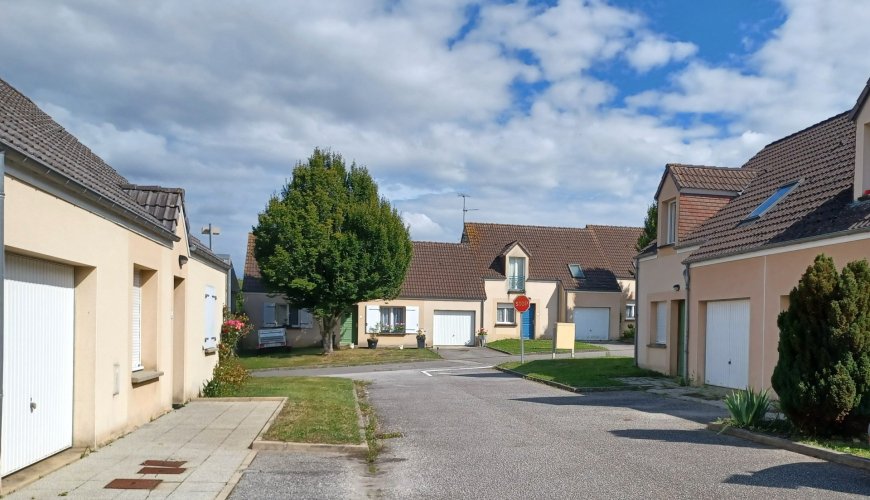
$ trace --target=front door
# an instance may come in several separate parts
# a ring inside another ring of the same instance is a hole
[[[351,313],[343,319],[340,330],[341,334],[340,344],[343,345],[357,344],[358,340],[357,329],[357,310],[355,305]]]
[[[521,334],[523,339],[533,339],[535,330],[535,311],[536,307],[535,304],[531,304],[528,310],[524,313],[522,313]]]

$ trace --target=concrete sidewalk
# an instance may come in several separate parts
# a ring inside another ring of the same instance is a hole
[[[250,445],[280,404],[279,400],[225,401],[212,401],[205,399],[192,402],[149,423],[110,444],[6,497],[10,499],[76,498],[99,499],[122,498],[138,499],[153,498],[210,499],[226,496],[239,473],[254,456]],[[179,474],[138,474],[145,460],[185,461],[181,467],[186,471]],[[115,479],[158,479],[163,481],[152,490],[120,489],[105,489],[106,484]]]

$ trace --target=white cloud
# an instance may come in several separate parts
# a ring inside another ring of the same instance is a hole
[[[681,61],[693,55],[697,52],[698,48],[695,44],[686,42],[671,42],[658,37],[648,36],[641,39],[637,45],[627,51],[626,58],[634,69],[641,73],[644,73],[654,68],[662,66],[675,61]]]

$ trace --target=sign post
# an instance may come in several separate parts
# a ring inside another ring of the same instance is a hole
[[[513,304],[516,310],[520,315],[520,348],[521,364],[524,363],[524,340],[522,328],[523,323],[522,320],[522,314],[528,310],[530,306],[530,302],[528,298],[524,295],[519,295],[514,299]]]

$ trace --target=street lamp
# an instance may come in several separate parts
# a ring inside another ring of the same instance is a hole
[[[212,249],[212,235],[221,235],[221,229],[217,226],[213,226],[211,222],[206,226],[202,226],[201,234],[208,234],[209,237],[208,242],[209,251]]]

